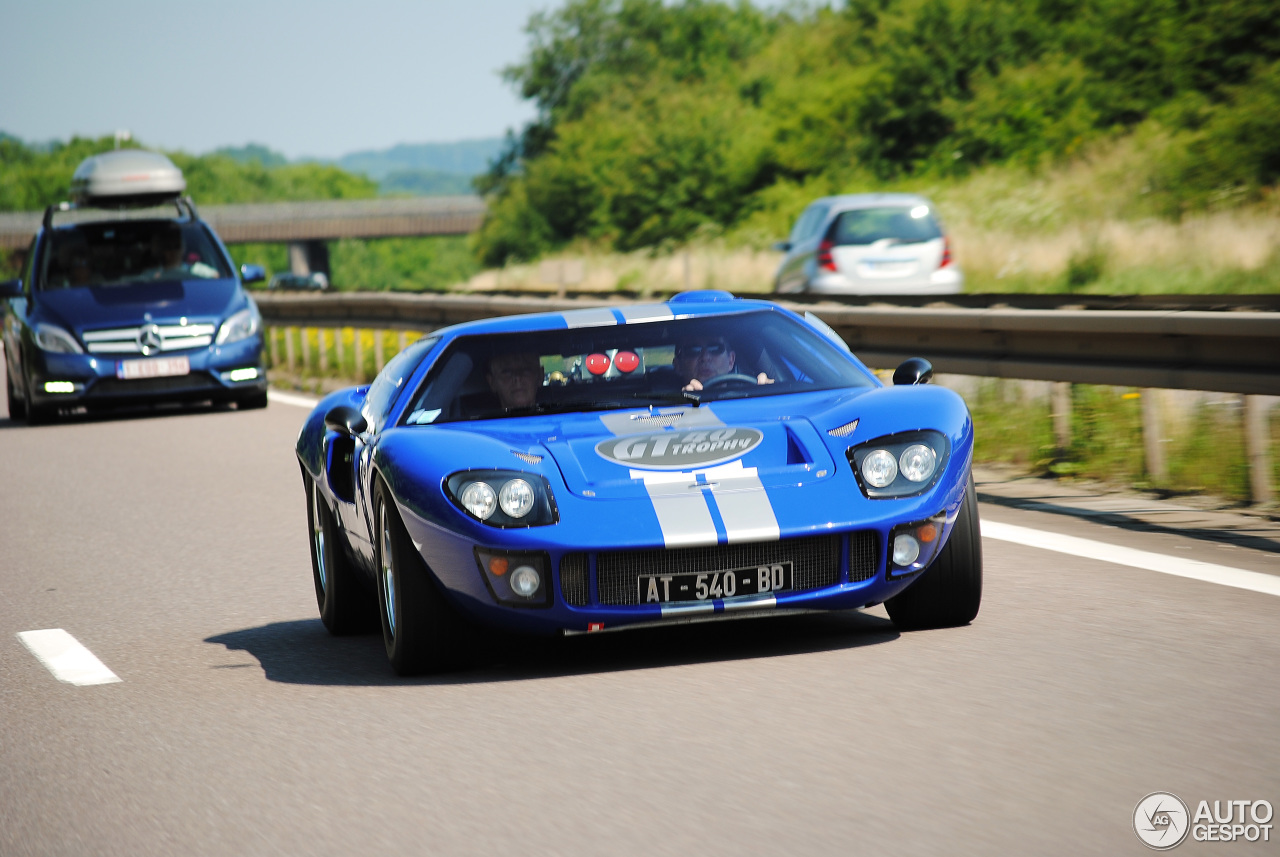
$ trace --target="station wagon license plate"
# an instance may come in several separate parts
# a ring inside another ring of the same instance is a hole
[[[161,377],[182,376],[190,374],[189,361],[187,357],[171,357],[154,359],[118,361],[116,374],[118,378],[126,380],[143,379]]]
[[[640,604],[702,601],[739,596],[758,595],[790,590],[793,586],[793,567],[791,561],[715,572],[641,575],[637,579],[639,600]]]

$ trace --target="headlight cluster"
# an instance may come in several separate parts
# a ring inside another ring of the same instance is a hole
[[[525,527],[552,524],[557,521],[557,512],[549,485],[542,476],[512,471],[474,470],[451,475],[446,482],[449,496],[461,509],[478,520],[495,527]]]
[[[870,498],[891,498],[912,496],[921,493],[931,486],[944,467],[949,450],[949,441],[943,434],[933,431],[916,431],[887,436],[849,449],[847,455],[863,492]]]
[[[545,552],[520,552],[481,548],[475,548],[475,555],[487,585],[497,601],[511,606],[544,607],[550,605],[550,559]]]
[[[257,333],[261,328],[261,317],[255,304],[251,301],[248,307],[233,314],[222,323],[216,338],[216,345],[222,345],[239,341],[247,338]]]
[[[73,336],[62,328],[52,324],[44,323],[37,323],[34,328],[34,338],[38,347],[46,352],[76,354],[83,353],[83,349]]]
[[[888,570],[890,578],[903,577],[917,572],[927,567],[935,558],[947,524],[947,518],[945,510],[926,520],[896,527],[890,532],[889,546],[891,555]]]

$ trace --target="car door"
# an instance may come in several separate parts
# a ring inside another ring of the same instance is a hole
[[[438,340],[433,336],[414,343],[390,360],[370,386],[361,409],[368,426],[366,432],[354,436],[353,465],[356,469],[355,478],[356,495],[354,504],[343,508],[343,524],[348,534],[352,548],[363,563],[372,569],[374,560],[373,480],[374,472],[372,465],[373,454],[381,434],[391,423],[390,417],[396,404],[421,362]]]

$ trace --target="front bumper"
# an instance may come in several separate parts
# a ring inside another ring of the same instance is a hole
[[[890,534],[909,519],[924,519],[936,514],[940,508],[905,510],[895,518],[835,528],[820,528],[771,542],[709,545],[701,548],[665,548],[661,545],[624,547],[603,543],[587,546],[558,544],[554,538],[520,539],[519,545],[509,542],[502,548],[543,552],[549,561],[551,596],[546,606],[513,606],[496,603],[476,563],[474,539],[424,520],[400,504],[400,512],[411,537],[453,603],[480,623],[510,631],[538,634],[571,634],[633,627],[769,615],[798,611],[848,610],[873,606],[892,598],[920,577],[920,571],[889,574]],[[821,541],[826,555],[817,571],[806,571],[802,583],[797,565],[795,583],[791,590],[684,602],[641,603],[634,577],[625,578],[604,570],[609,564],[634,558],[633,567],[655,574],[658,561],[679,573],[744,568],[790,557],[787,551]],[[938,551],[950,535],[964,492],[962,483],[957,491],[945,492],[946,523],[938,540]],[[684,551],[702,552],[695,558],[669,560]],[[527,537],[541,527],[518,532]]]
[[[186,375],[126,380],[117,377],[118,359],[103,355],[53,353],[31,348],[28,358],[28,393],[33,404],[44,407],[70,408],[114,407],[163,401],[227,401],[260,394],[266,391],[268,383],[262,359],[263,341],[259,335],[238,342],[188,351],[166,352],[163,357],[186,357],[191,371]],[[66,391],[51,393],[46,385]]]

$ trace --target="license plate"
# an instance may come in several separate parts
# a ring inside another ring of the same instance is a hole
[[[702,601],[739,596],[756,595],[789,590],[793,587],[792,562],[787,562],[714,572],[642,575],[638,576],[638,593],[640,603],[663,603],[689,601]]]
[[[190,370],[188,357],[172,357],[155,359],[119,361],[117,365],[117,378],[129,380],[188,375]]]

